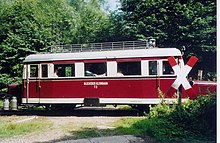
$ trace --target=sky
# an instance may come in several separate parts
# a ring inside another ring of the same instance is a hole
[[[117,5],[119,5],[119,0],[108,0],[108,3],[110,7],[110,10],[113,11],[117,9]]]

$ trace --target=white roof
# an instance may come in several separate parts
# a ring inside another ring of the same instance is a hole
[[[152,49],[141,49],[129,50],[125,50],[105,51],[99,51],[89,52],[69,53],[58,53],[42,54],[38,54],[30,55],[25,58],[24,63],[35,62],[55,61],[70,60],[83,60],[98,59],[102,59],[121,58],[134,58],[153,57],[160,57],[177,56],[181,56],[181,51],[175,48],[154,48]]]

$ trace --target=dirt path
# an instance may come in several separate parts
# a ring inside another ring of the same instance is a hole
[[[70,139],[75,139],[74,132],[80,129],[81,128],[92,128],[103,129],[114,128],[111,124],[114,122],[116,122],[121,119],[127,117],[77,117],[73,116],[61,117],[36,117],[28,116],[27,118],[31,119],[36,121],[37,120],[45,121],[49,123],[53,123],[51,127],[46,129],[42,132],[35,133],[31,133],[23,136],[18,136],[6,139],[0,141],[2,143],[24,143],[49,142],[53,142]],[[26,117],[22,117],[22,120],[25,120],[25,118]]]

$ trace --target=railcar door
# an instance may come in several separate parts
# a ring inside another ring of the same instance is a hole
[[[22,103],[28,103],[28,96],[27,96],[29,93],[29,85],[28,87],[29,81],[29,75],[28,77],[29,73],[29,67],[28,69],[29,66],[25,64],[23,68],[23,90]]]
[[[153,95],[153,98],[158,98],[158,91],[160,87],[160,83],[161,67],[161,61],[159,60],[152,60],[150,61],[149,62],[149,76],[151,80],[149,80],[148,85],[149,86],[151,90],[147,91],[149,92],[149,91],[151,92],[147,94]]]
[[[29,73],[27,77],[27,92],[26,99],[27,97],[26,103],[39,103],[40,89],[40,77],[39,79],[40,75],[39,68],[40,66],[36,64],[32,64],[34,65],[29,65],[28,68],[29,72],[27,73]]]

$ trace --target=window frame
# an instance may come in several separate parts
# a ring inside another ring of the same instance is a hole
[[[167,73],[169,74],[164,73],[164,62],[168,62],[168,64],[169,64],[168,60],[163,60],[162,63],[162,75],[165,76],[174,76],[175,75],[174,70],[173,71],[171,64],[170,66],[172,70],[173,73],[172,74],[170,73],[171,74]]]
[[[136,63],[140,64],[139,67],[140,68],[139,71],[141,73],[135,74],[127,74],[123,73],[123,70],[122,73],[124,77],[138,77],[142,76],[142,60],[140,59],[134,59],[136,60],[132,59],[134,60],[128,59],[130,60],[118,60],[116,61],[117,65],[117,74],[119,69],[118,64],[121,63]]]
[[[158,63],[159,65],[158,60],[149,60],[148,63],[148,76],[158,76],[159,75],[158,68],[159,68],[158,65]],[[151,66],[150,62],[156,62],[156,74],[151,74],[151,70],[150,72],[151,69],[150,66]]]
[[[47,64],[40,64],[40,78],[49,78],[49,65]],[[42,72],[43,68],[42,66],[46,66],[47,68],[47,76],[45,77],[43,77],[43,70]]]
[[[50,66],[50,72],[49,70],[50,76],[50,78],[75,78],[76,76],[76,63],[72,62],[74,63],[62,63],[64,64],[60,63],[56,63],[52,64],[51,68]],[[56,66],[57,66],[61,67],[62,71],[62,75],[63,73],[65,76],[61,76],[55,77],[54,74]],[[66,76],[66,68],[68,67],[71,67],[71,76]]]
[[[29,64],[28,67],[28,78],[31,79],[36,79],[40,77],[40,65],[38,64]],[[36,77],[32,77],[31,74],[31,66],[37,66],[37,73],[38,75]]]
[[[102,61],[104,60],[100,61],[96,61],[84,62],[84,67],[83,71],[84,69],[83,73],[85,78],[91,78],[104,77],[108,77],[108,73],[107,75],[108,70],[108,66],[107,61]],[[104,71],[105,69],[104,73],[100,74],[95,73],[95,72],[90,70],[90,72],[91,72],[95,75],[86,75],[86,69],[87,71],[86,66],[86,64],[102,64],[100,63],[104,63],[105,66],[104,69],[105,67]]]

